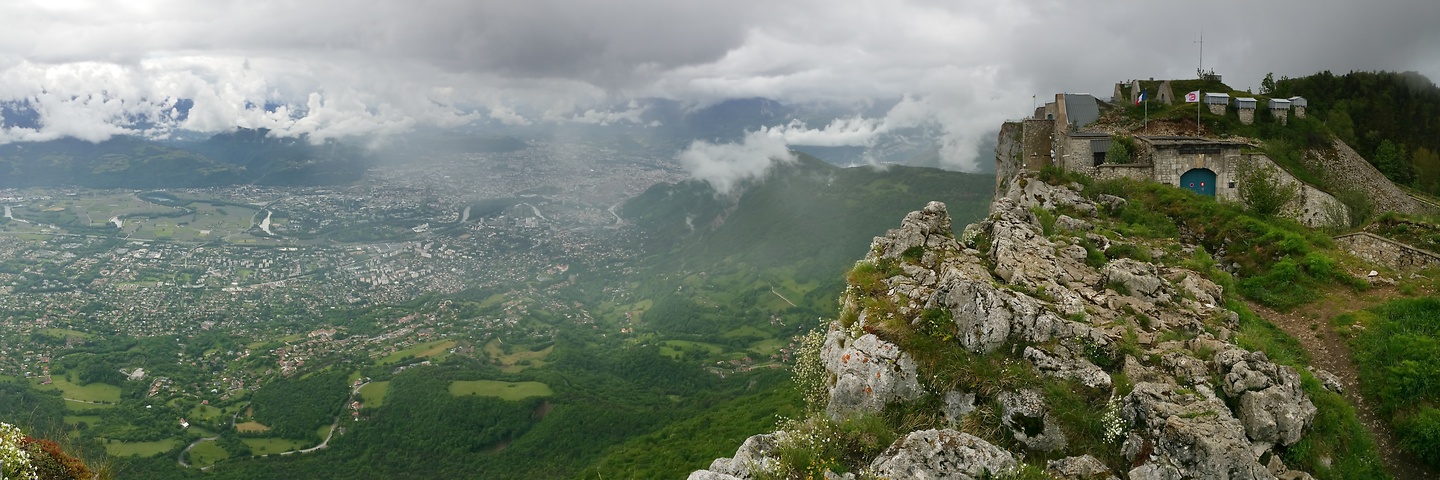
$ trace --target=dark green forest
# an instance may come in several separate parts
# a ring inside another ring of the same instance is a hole
[[[1340,75],[1326,71],[1313,75],[1296,78],[1282,78],[1275,82],[1271,97],[1303,96],[1309,101],[1308,113],[1324,120],[1329,129],[1373,164],[1390,179],[1399,184],[1412,186],[1430,194],[1440,194],[1440,90],[1431,80],[1416,72],[1352,72]]]

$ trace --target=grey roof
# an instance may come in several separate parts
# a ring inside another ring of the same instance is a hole
[[[1289,97],[1289,100],[1293,106],[1299,107],[1303,107],[1307,106],[1308,102],[1305,98],[1299,96]]]
[[[1271,109],[1286,109],[1290,108],[1292,102],[1290,100],[1282,99],[1270,99],[1268,104]]]
[[[1224,104],[1229,104],[1229,95],[1224,93],[1205,93],[1205,103]]]
[[[1216,140],[1199,137],[1173,136],[1137,136],[1136,138],[1156,147],[1162,147],[1192,145],[1212,145],[1228,147],[1245,147],[1250,145],[1246,143],[1223,140]]]
[[[1091,94],[1066,94],[1064,96],[1067,120],[1071,123],[1082,127],[1098,119],[1099,115],[1098,101]]]
[[[1255,108],[1256,102],[1257,104],[1257,99],[1250,97],[1240,97],[1234,99],[1236,104],[1237,108]]]

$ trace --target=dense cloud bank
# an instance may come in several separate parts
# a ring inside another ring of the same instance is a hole
[[[889,130],[925,124],[939,126],[944,165],[969,170],[981,131],[1001,119],[1020,116],[1056,91],[1089,91],[1106,97],[1113,82],[1133,78],[1193,76],[1198,62],[1201,16],[1229,11],[1223,22],[1205,22],[1204,64],[1236,86],[1255,86],[1266,72],[1297,76],[1321,70],[1392,69],[1440,76],[1440,32],[1425,23],[1440,17],[1440,3],[1424,0],[1368,5],[1342,1],[1217,5],[1205,9],[1147,4],[1094,6],[1081,3],[908,0],[677,2],[661,0],[610,0],[599,2],[482,0],[415,3],[396,0],[271,2],[161,0],[117,3],[80,1],[5,2],[0,14],[0,142],[39,141],[68,136],[94,141],[118,134],[168,135],[179,129],[212,132],[238,127],[268,128],[280,135],[308,134],[315,139],[403,132],[419,126],[584,124],[645,126],[637,99],[666,97],[696,108],[731,98],[765,97],[787,103],[850,106],[858,112],[883,99],[905,98],[886,114],[769,127],[793,145],[862,146]]]

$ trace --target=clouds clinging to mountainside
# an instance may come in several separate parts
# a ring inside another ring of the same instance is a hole
[[[1440,75],[1440,31],[1428,27],[1440,14],[1440,4],[1427,0],[1358,4],[1351,2],[1221,2],[1203,8],[1135,1],[1091,6],[1080,2],[739,0],[731,2],[505,0],[406,2],[397,0],[277,2],[157,0],[122,2],[47,1],[0,4],[0,102],[32,109],[40,118],[22,123],[11,108],[0,142],[73,136],[92,140],[119,133],[163,134],[174,129],[217,131],[239,126],[269,128],[287,134],[309,133],[318,138],[402,132],[418,126],[489,122],[517,125],[548,122],[639,123],[630,100],[658,96],[698,106],[730,98],[767,97],[785,102],[854,105],[906,97],[889,115],[829,125],[780,125],[784,136],[821,145],[862,143],[877,129],[930,122],[941,127],[948,165],[966,168],[980,134],[1002,119],[1026,114],[1033,94],[1040,102],[1057,91],[1089,91],[1106,97],[1113,82],[1130,78],[1194,76],[1201,25],[1205,30],[1205,63],[1236,87],[1256,86],[1266,72],[1296,76],[1326,69],[1417,70],[1433,78]]]

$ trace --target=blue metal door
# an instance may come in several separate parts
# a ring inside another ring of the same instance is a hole
[[[1181,177],[1180,182],[1182,187],[1203,195],[1216,196],[1215,184],[1216,178],[1216,173],[1208,169],[1200,168],[1190,170],[1184,173]]]

